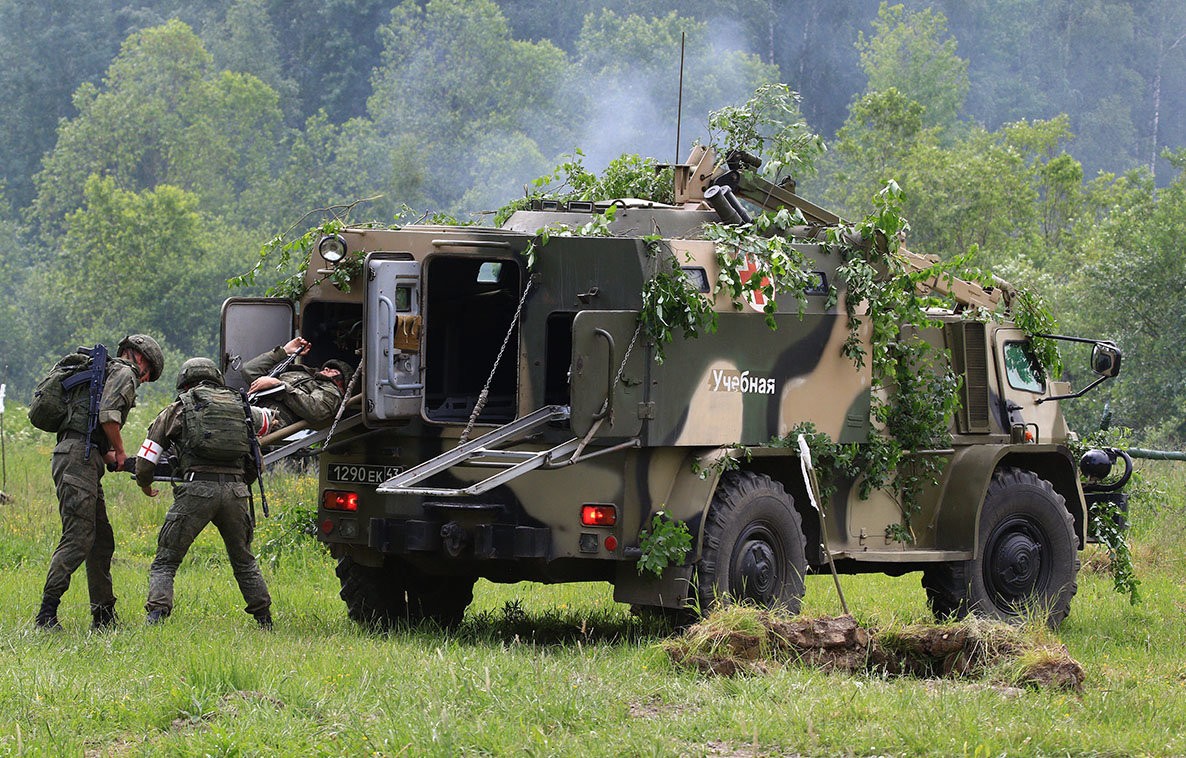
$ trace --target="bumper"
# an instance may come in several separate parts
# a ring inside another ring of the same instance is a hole
[[[551,544],[551,529],[492,523],[466,525],[455,521],[381,518],[372,518],[369,523],[369,548],[387,554],[440,553],[456,558],[492,560],[499,559],[547,558]]]

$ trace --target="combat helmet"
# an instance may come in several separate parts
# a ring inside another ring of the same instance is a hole
[[[324,362],[319,371],[323,371],[327,369],[333,369],[339,371],[341,386],[344,388],[349,385],[355,368],[348,363],[338,359],[331,359]]]
[[[136,350],[144,357],[149,367],[149,382],[157,381],[163,371],[164,365],[164,358],[162,350],[156,340],[150,336],[142,334],[133,334],[122,339],[117,347],[117,354],[126,349]]]
[[[224,380],[221,372],[213,360],[202,357],[195,357],[186,360],[182,365],[177,376],[176,387],[179,391],[203,381],[211,382],[220,386],[224,386]]]

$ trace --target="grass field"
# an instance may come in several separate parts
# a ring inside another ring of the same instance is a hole
[[[78,572],[60,610],[64,633],[34,632],[32,621],[59,526],[49,473],[50,440],[23,427],[8,413],[4,492],[14,499],[0,510],[0,755],[485,755],[524,754],[657,755],[1186,755],[1186,538],[1186,467],[1182,464],[1146,465],[1143,473],[1164,495],[1145,498],[1134,506],[1132,541],[1143,601],[1134,606],[1112,590],[1110,575],[1092,570],[1096,556],[1089,550],[1070,618],[1056,634],[1088,672],[1083,694],[994,688],[985,683],[828,674],[800,666],[774,667],[768,674],[716,679],[672,666],[660,646],[667,630],[639,620],[613,601],[609,585],[497,585],[481,582],[463,626],[453,633],[424,629],[372,635],[347,622],[330,561],[313,542],[289,537],[284,517],[316,499],[316,482],[292,473],[269,478],[273,519],[261,522],[256,544],[274,600],[275,632],[263,632],[245,613],[215,530],[204,532],[177,577],[177,610],[163,626],[144,626],[142,610],[157,528],[169,503],[168,493],[149,501],[123,476],[107,476],[108,509],[116,531],[115,583],[122,623],[113,632],[90,633],[83,572]],[[916,574],[900,578],[842,577],[846,597],[858,621],[884,628],[931,620]],[[809,577],[806,613],[839,613],[830,577]]]

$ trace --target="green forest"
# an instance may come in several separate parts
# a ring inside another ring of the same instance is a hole
[[[494,211],[574,155],[595,171],[623,153],[672,162],[697,141],[711,141],[709,112],[745,102],[763,84],[784,83],[799,94],[799,115],[828,148],[796,177],[800,194],[851,219],[865,216],[879,190],[892,180],[904,190],[909,249],[970,264],[1044,296],[1064,333],[1115,340],[1125,352],[1124,374],[1068,409],[1083,433],[1098,427],[1105,412],[1147,446],[1177,447],[1186,439],[1186,359],[1173,341],[1186,331],[1186,256],[1181,252],[1186,210],[1186,5],[1176,0],[1002,0],[884,3],[873,0],[606,1],[478,0],[145,0],[126,2],[0,0],[0,25],[9,32],[0,56],[0,231],[8,241],[0,262],[0,376],[12,400],[23,400],[51,361],[76,346],[147,331],[162,340],[170,372],[186,356],[215,354],[220,302],[232,293],[228,280],[252,268],[265,241],[319,223],[318,209],[355,203],[350,220],[395,223],[434,214],[491,225]]]

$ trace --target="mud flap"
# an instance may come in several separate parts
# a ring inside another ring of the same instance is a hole
[[[622,563],[618,565],[614,582],[614,602],[674,609],[688,608],[688,599],[692,594],[692,568],[688,566],[667,566],[659,578],[648,572],[638,573],[635,563]]]

